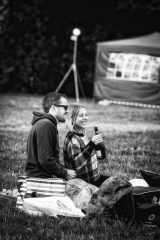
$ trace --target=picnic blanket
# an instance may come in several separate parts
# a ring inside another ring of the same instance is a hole
[[[36,215],[43,215],[43,214],[54,217],[61,216],[74,217],[78,217],[80,218],[85,216],[85,215],[81,210],[76,207],[71,199],[67,196],[61,196],[63,197],[55,196],[51,196],[49,197],[45,197],[29,198],[25,198],[23,204],[23,211],[29,214]]]
[[[28,213],[28,214],[39,215],[45,214],[47,215],[56,217],[57,215],[75,217],[83,217],[85,216],[80,209],[78,209],[70,198],[70,197],[66,195],[66,182],[64,179],[56,178],[49,179],[33,178],[28,178],[25,176],[21,176],[18,181],[18,191],[16,207]]]

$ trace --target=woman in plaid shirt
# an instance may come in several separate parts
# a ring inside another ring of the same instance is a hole
[[[85,130],[88,119],[87,111],[85,107],[77,104],[73,106],[73,108],[71,114],[72,126],[73,126],[72,130],[67,133],[64,143],[63,151],[65,168],[76,170],[77,178],[78,178],[82,179],[89,183],[93,184],[99,187],[103,181],[107,179],[108,177],[109,176],[100,175],[98,167],[98,162],[97,157],[95,151],[95,146],[103,141],[103,140],[100,134],[96,135],[93,136],[90,141],[87,138],[85,134]]]

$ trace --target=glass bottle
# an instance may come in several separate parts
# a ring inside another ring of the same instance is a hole
[[[96,154],[98,159],[100,160],[105,158],[106,156],[106,151],[105,146],[103,142],[102,142],[97,145],[95,147]],[[98,127],[96,126],[94,127],[95,133],[95,135],[98,135],[99,134]]]

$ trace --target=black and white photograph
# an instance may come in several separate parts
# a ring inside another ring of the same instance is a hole
[[[160,0],[93,0],[80,1],[48,0],[0,0],[0,240],[156,240],[160,239]]]

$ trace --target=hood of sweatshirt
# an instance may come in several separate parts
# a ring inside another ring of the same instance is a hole
[[[42,119],[48,119],[53,122],[53,124],[57,126],[57,123],[56,118],[51,115],[52,114],[45,113],[35,112],[34,110],[33,114],[33,118],[31,124],[33,125],[38,121]]]

